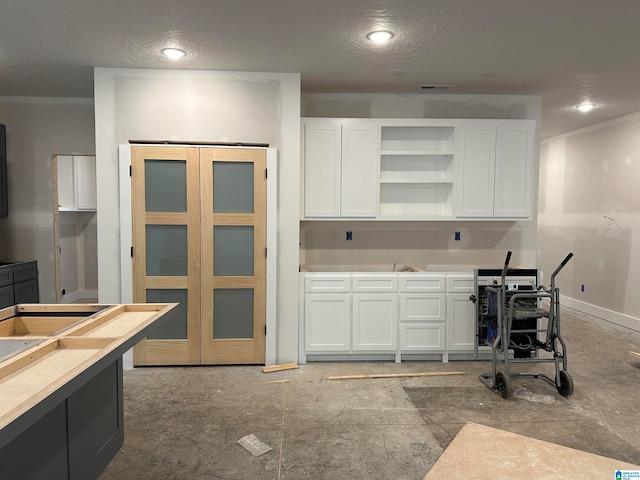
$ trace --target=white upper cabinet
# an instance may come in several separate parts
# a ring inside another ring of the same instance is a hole
[[[342,124],[341,205],[340,213],[342,217],[376,217],[378,209],[378,190],[377,185],[379,173],[379,126],[372,122],[353,120],[344,120]]]
[[[58,205],[60,211],[76,211],[80,210],[91,211],[96,211],[96,169],[95,156],[77,156],[59,155],[57,158],[57,173]]]
[[[457,172],[456,184],[457,192],[457,215],[467,217],[493,217],[493,206],[495,171],[495,153],[496,129],[495,125],[479,124],[462,126],[458,129]]]
[[[534,139],[534,126],[531,121],[524,124],[513,124],[497,125],[497,140],[495,178],[494,217],[519,218],[531,217],[532,211],[531,205],[532,199],[533,171]]]
[[[314,119],[303,122],[304,164],[304,217],[339,217],[340,211],[341,147],[342,149],[341,119]]]
[[[531,218],[532,212],[533,158],[535,125],[533,121],[521,120],[512,120],[496,121],[487,120],[458,127],[458,140],[456,158],[456,176],[457,206],[456,213],[457,217],[490,218]]]
[[[532,215],[532,194],[535,142],[535,120],[405,119],[365,119],[305,118],[302,123],[303,139],[304,202],[303,219],[439,220],[474,219],[530,219]]]
[[[378,208],[379,136],[379,129],[376,122],[364,120],[320,119],[309,118],[303,121],[304,143],[304,213],[305,218],[324,217],[376,217]]]

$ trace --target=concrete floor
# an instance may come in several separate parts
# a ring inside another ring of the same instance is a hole
[[[264,374],[259,366],[235,367],[143,368],[124,372],[125,444],[100,478],[104,480],[129,478],[144,479],[226,479],[230,480],[365,479],[421,480],[466,422],[473,422],[640,465],[640,364],[628,355],[629,350],[640,352],[640,334],[563,307],[562,332],[568,346],[569,371],[575,382],[575,392],[569,399],[560,396],[554,387],[540,379],[522,378],[512,380],[516,391],[525,387],[531,398],[513,398],[507,401],[481,383],[477,376],[490,368],[490,362],[376,362],[311,363],[294,370]],[[398,373],[429,371],[464,371],[464,376],[328,381],[326,376],[366,373]],[[273,449],[256,457],[235,442],[250,433]],[[534,368],[551,374],[553,365],[537,364]],[[516,470],[513,478],[535,478]],[[562,462],[560,458],[549,458],[548,462]],[[285,379],[289,383],[265,383]]]

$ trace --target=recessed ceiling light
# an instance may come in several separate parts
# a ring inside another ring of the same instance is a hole
[[[389,31],[380,30],[371,32],[366,35],[367,38],[375,43],[384,43],[388,41],[394,37],[394,33]]]
[[[582,103],[584,104],[577,105],[576,108],[580,111],[584,113],[586,113],[592,110],[595,106],[594,104],[588,103]]]
[[[161,50],[162,54],[171,59],[174,60],[180,59],[186,55],[186,52],[183,50],[175,48],[165,48]]]

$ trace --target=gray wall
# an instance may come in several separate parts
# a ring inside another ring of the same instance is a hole
[[[640,296],[637,290],[640,276],[640,112],[611,121],[545,140],[541,143],[539,210],[539,263],[549,274],[567,252],[573,252],[576,256],[557,277],[561,292],[571,306],[636,329],[640,329]]]
[[[34,259],[38,261],[40,300],[44,303],[55,303],[55,277],[53,224],[52,157],[57,154],[78,154],[91,155],[95,153],[94,121],[93,99],[34,98],[20,97],[0,97],[0,122],[7,127],[7,147],[9,198],[9,217],[0,219],[0,259]]]
[[[300,109],[300,74],[127,69],[107,69],[97,68],[95,74],[96,128],[98,228],[99,301],[108,303],[120,301],[120,244],[117,146],[132,140],[152,140],[267,143],[279,151],[278,206],[277,328],[276,362],[297,361],[298,321],[297,285],[298,279]]]
[[[507,249],[513,251],[512,264],[536,267],[537,230],[535,217],[530,221],[508,222],[503,221],[425,222],[339,222],[307,221],[301,222],[301,242],[300,264],[342,265],[410,263],[414,264],[463,265],[503,265]],[[408,95],[384,94],[304,94],[302,100],[302,117],[384,118],[466,118],[533,119],[540,123],[541,107],[541,96],[420,94]],[[353,231],[353,241],[346,241],[346,230]],[[455,231],[461,231],[461,241],[454,241]],[[537,177],[537,160],[534,166],[534,177]],[[534,209],[536,204],[535,193],[537,189],[534,184]],[[533,157],[537,159],[537,150]]]

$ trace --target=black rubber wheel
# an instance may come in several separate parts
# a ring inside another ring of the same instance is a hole
[[[501,396],[505,399],[509,399],[512,395],[513,392],[512,387],[511,380],[509,376],[506,372],[499,371],[496,375],[496,387]]]
[[[560,371],[559,374],[560,382],[560,386],[556,388],[560,394],[565,397],[568,397],[572,395],[574,389],[574,385],[573,380],[571,376],[568,372],[564,371]]]

